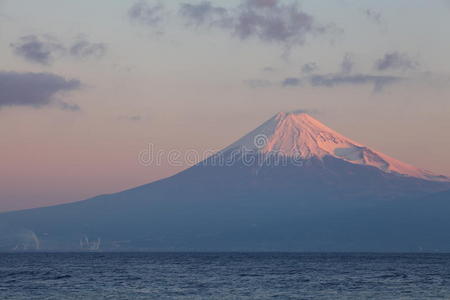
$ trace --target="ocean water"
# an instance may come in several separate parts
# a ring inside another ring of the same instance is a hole
[[[248,253],[66,253],[13,253],[0,255],[0,299],[190,299],[450,299],[450,255],[444,254],[301,254],[267,253],[252,254]]]

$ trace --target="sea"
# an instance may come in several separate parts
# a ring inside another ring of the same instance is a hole
[[[450,299],[450,254],[390,254],[300,253],[4,253],[0,255],[0,299],[56,299],[202,299]]]

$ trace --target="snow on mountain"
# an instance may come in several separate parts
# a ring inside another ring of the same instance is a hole
[[[450,181],[450,178],[442,175],[437,175],[429,171],[420,169],[365,146],[346,137],[326,126],[306,113],[301,112],[281,112],[276,115],[251,132],[220,152],[222,153],[232,150],[247,151],[255,151],[265,154],[273,154],[304,159],[316,158],[321,159],[326,156],[331,156],[355,164],[370,166],[377,168],[387,173],[395,173],[400,175],[407,176],[434,181]]]

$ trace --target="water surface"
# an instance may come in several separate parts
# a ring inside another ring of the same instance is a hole
[[[237,253],[23,253],[15,254],[0,254],[0,299],[184,299],[450,299],[450,254],[333,254]]]

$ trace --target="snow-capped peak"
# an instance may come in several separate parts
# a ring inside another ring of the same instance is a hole
[[[371,149],[340,134],[320,122],[306,113],[301,111],[295,111],[293,112],[280,112],[257,128],[222,151],[223,152],[233,149],[239,149],[243,151],[257,151],[264,154],[274,154],[305,159],[316,158],[321,159],[325,156],[331,156],[351,163],[375,167],[387,173],[396,173],[401,175],[436,181],[450,181],[448,177],[434,174],[428,171],[420,169],[408,164],[404,163],[377,151]]]

